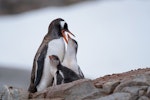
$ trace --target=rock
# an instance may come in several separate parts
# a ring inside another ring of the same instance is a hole
[[[150,73],[145,73],[147,74],[141,74],[136,76],[133,80],[134,82],[139,83],[143,83],[149,85],[150,85]]]
[[[138,100],[150,100],[150,98],[149,98],[145,96],[141,96]]]
[[[103,85],[103,87],[102,87],[105,92],[105,93],[109,94],[113,92],[117,85],[118,86],[120,83],[120,81],[111,81],[113,82],[108,82]]]
[[[131,86],[131,87],[129,87],[128,86],[123,88],[120,92],[127,92],[135,95],[140,95],[140,96],[143,95],[147,88],[148,88],[148,86]],[[119,92],[119,91],[118,92]]]
[[[146,93],[146,96],[150,98],[150,86],[149,86]]]
[[[35,93],[28,93],[27,91],[17,88],[5,86],[3,92],[0,92],[0,99],[5,100],[15,100],[30,99],[34,100],[38,99],[55,100],[150,100],[150,73],[149,71],[150,69],[141,69],[130,72],[132,71],[126,73],[109,75],[103,77],[95,80],[85,79],[78,80],[70,83],[54,86],[48,88],[43,91]]]
[[[121,91],[126,87],[133,87],[137,86],[138,87],[145,86],[149,86],[149,85],[147,82],[143,82],[141,78],[140,82],[139,80],[137,81],[136,79],[138,78],[134,77],[136,78],[132,80],[132,79],[128,81],[124,82],[123,82],[116,87],[115,92],[120,92]],[[131,89],[131,91],[132,91],[132,90]]]
[[[80,80],[70,83],[60,85],[51,87],[44,91],[40,92],[38,92],[32,95],[32,98],[57,98],[57,97],[68,100],[73,100],[77,99],[78,100],[82,100],[82,99],[87,97],[92,98],[89,96],[93,95],[101,93],[100,92],[100,90],[95,87],[91,80],[85,79],[81,79],[83,80]]]
[[[28,99],[29,92],[28,94],[28,92],[21,89],[19,89],[9,86],[11,87],[5,86],[4,87],[2,92],[2,96],[1,99],[4,100],[17,100]]]
[[[98,99],[94,99],[97,100],[131,100],[132,97],[130,93],[114,93],[114,94],[103,97],[102,97]],[[133,99],[132,98],[132,100],[133,100]]]

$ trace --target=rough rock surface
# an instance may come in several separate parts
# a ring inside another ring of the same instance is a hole
[[[145,68],[147,69],[142,69],[134,70],[124,73],[119,74],[107,75],[103,77],[98,78],[94,80],[86,79],[79,80],[69,83],[51,87],[48,88],[43,91],[32,94],[24,90],[12,87],[5,86],[0,96],[0,99],[7,100],[16,100],[29,99],[29,98],[33,100],[45,99],[48,100],[150,100],[150,68]]]

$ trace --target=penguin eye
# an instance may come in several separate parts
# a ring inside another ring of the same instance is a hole
[[[57,58],[54,59],[57,60]]]
[[[58,61],[59,59],[60,58],[56,57],[53,59]]]

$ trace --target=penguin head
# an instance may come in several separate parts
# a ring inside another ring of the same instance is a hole
[[[52,65],[52,66],[56,67],[60,64],[60,60],[59,60],[58,56],[54,55],[50,55],[52,56],[49,56],[50,62]]]
[[[68,24],[66,23],[64,19],[60,18],[56,18],[58,19],[53,20],[49,26],[48,32],[49,31],[48,33],[56,33],[59,37],[63,37],[66,42],[67,43],[68,43],[67,36],[65,33],[66,32],[74,36],[75,35],[71,33],[68,28]]]

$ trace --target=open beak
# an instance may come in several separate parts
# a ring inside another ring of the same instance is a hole
[[[68,35],[68,40],[71,38],[69,34]]]
[[[71,35],[75,37],[75,35],[68,30],[65,31],[67,32]]]
[[[71,37],[69,35],[69,34],[75,37],[75,35],[69,31],[67,30],[62,30],[61,32],[63,37],[67,44],[68,44],[68,41],[67,36]],[[65,32],[70,33],[66,36]]]

